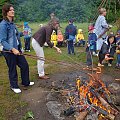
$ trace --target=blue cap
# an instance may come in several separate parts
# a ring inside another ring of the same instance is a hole
[[[24,22],[24,26],[28,25],[28,22]]]

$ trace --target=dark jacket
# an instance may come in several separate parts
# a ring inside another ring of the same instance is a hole
[[[106,43],[103,43],[102,47],[100,51],[100,53],[105,54],[103,55],[110,54],[110,57],[113,57],[115,52],[116,48],[115,44],[111,44],[111,46]]]
[[[66,27],[65,34],[66,39],[69,39],[69,35],[75,36],[77,34],[77,30],[75,26],[72,24],[70,24]]]
[[[44,44],[46,41],[48,45],[52,48],[53,47],[53,43],[51,43],[51,40],[50,42],[52,31],[54,30],[52,26],[46,25],[48,26],[44,26],[37,31],[33,36],[34,39],[39,43],[42,48]]]
[[[97,37],[95,33],[89,33],[89,36],[88,36],[88,41],[90,45],[92,42],[96,42],[97,41]],[[92,42],[91,41],[92,41]]]

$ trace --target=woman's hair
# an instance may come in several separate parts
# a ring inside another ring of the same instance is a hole
[[[110,44],[110,43],[109,39],[113,37],[114,39],[113,43],[111,44],[116,44],[116,38],[114,34],[110,34],[112,35],[109,35],[107,41],[109,46]]]
[[[59,19],[55,17],[56,18],[51,19],[48,24],[48,25],[53,27],[57,24],[59,24]]]
[[[99,11],[100,16],[102,14],[104,13],[102,12],[106,12],[106,9],[104,8],[100,8]]]
[[[9,12],[11,6],[12,8],[13,6],[14,5],[10,4],[7,3],[3,5],[2,9],[2,13],[3,19],[7,19],[7,12]]]

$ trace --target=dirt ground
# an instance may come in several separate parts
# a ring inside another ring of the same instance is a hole
[[[60,106],[62,106],[62,111],[64,108],[64,102],[62,97],[59,93],[55,92],[51,92],[53,91],[53,89],[57,91],[63,89],[67,89],[69,87],[75,86],[75,80],[77,77],[78,76],[83,76],[85,80],[86,79],[88,78],[86,73],[88,72],[82,70],[78,71],[73,70],[69,69],[71,70],[65,72],[57,73],[50,75],[50,79],[48,80],[39,80],[39,79],[35,81],[35,85],[27,90],[24,90],[21,97],[22,101],[24,101],[28,103],[27,107],[22,108],[19,113],[18,117],[14,117],[14,119],[12,118],[11,120],[21,120],[21,119],[25,113],[25,111],[29,111],[29,110],[33,112],[35,120],[70,120],[74,120],[74,118],[72,117],[66,117],[64,116],[59,118],[55,117],[52,113],[50,115],[50,111],[48,109],[47,104],[54,101],[60,103]],[[109,75],[102,74],[102,76],[101,76],[103,81],[108,84],[113,83],[114,79]],[[58,113],[57,113],[55,114],[60,114]]]

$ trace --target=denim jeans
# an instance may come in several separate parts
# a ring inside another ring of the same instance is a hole
[[[68,47],[67,45],[68,49],[68,54],[72,54],[70,53],[74,54],[74,45],[73,40],[69,41],[68,42]]]
[[[85,45],[85,40],[81,40],[78,42],[78,46],[80,46],[82,44],[84,47]]]
[[[117,54],[117,64],[119,64],[120,66],[120,54]]]
[[[30,40],[31,38],[29,36],[28,38],[24,38],[25,44],[25,50],[30,50]]]

